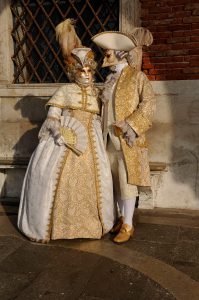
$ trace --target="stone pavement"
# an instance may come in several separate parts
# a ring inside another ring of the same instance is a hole
[[[170,212],[166,210],[142,211],[137,212],[137,220],[135,236],[128,243],[121,245],[113,244],[111,235],[107,235],[101,240],[62,240],[52,241],[47,245],[33,243],[29,241],[19,233],[16,227],[16,207],[7,208],[0,205],[0,299],[4,300],[11,299],[39,299],[100,300],[129,300],[171,300],[176,299],[199,300],[199,214],[195,212],[184,212],[180,214],[176,211]]]

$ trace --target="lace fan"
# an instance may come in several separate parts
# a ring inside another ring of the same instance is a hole
[[[88,140],[87,133],[85,128],[80,121],[72,117],[67,116],[67,117],[64,118],[64,123],[62,127],[61,128],[61,135],[62,135],[67,147],[68,147],[72,150],[78,155],[80,155],[84,153],[86,149]]]

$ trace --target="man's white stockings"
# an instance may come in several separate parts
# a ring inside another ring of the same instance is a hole
[[[119,199],[118,202],[118,203],[120,210],[121,214],[124,218],[124,224],[127,224],[132,227],[133,221],[134,210],[135,208],[136,197],[126,200]]]

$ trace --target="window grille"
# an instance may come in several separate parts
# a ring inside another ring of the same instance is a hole
[[[103,55],[102,50],[91,42],[91,37],[97,33],[106,30],[119,30],[119,1],[111,0],[48,0],[13,0],[11,3],[11,9],[13,17],[13,26],[12,35],[14,43],[14,54],[12,58],[14,65],[14,78],[13,83],[46,83],[67,82],[66,70],[60,48],[55,36],[55,26],[67,18],[72,18],[76,20],[76,31],[81,40],[83,45],[90,47],[95,51],[97,63],[101,64]],[[102,81],[106,74],[97,71],[96,76],[98,81]]]

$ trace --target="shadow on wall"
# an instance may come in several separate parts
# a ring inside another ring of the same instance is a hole
[[[8,1],[2,0],[0,2],[0,17],[3,12],[9,5]]]
[[[13,148],[15,151],[14,155],[14,159],[17,163],[17,160],[29,159],[34,150],[38,143],[38,136],[39,130],[45,118],[47,113],[45,109],[46,99],[38,97],[31,95],[27,95],[21,99],[17,102],[14,108],[16,110],[20,110],[23,120],[20,125],[22,134],[19,139],[17,143],[15,144]]]
[[[179,80],[177,81],[159,81],[153,83],[157,98],[157,110],[152,131],[150,135],[152,140],[151,146],[153,159],[167,163],[168,167],[168,171],[163,174],[160,184],[157,190],[157,200],[156,207],[159,202],[161,207],[199,209],[199,101],[198,80]]]
[[[187,82],[187,86],[182,84],[182,88],[179,94],[175,98],[175,103],[173,103],[173,116],[176,121],[174,124],[174,130],[172,150],[173,156],[172,158],[173,162],[173,176],[174,180],[188,186],[190,190],[196,198],[197,204],[199,209],[199,100],[199,94],[197,86],[198,82],[199,81],[195,80]],[[186,190],[183,191],[186,193]]]
[[[13,149],[14,151],[10,163],[14,165],[14,168],[10,168],[6,169],[6,176],[3,188],[2,188],[4,196],[10,198],[14,198],[19,197],[22,184],[25,173],[26,165],[27,165],[31,155],[36,147],[38,143],[38,133],[41,126],[46,116],[47,111],[45,109],[45,105],[48,99],[44,98],[36,97],[32,95],[27,95],[16,102],[16,103],[13,109],[20,112],[16,115],[20,117],[13,123],[12,128],[8,133],[8,138],[10,150]]]

